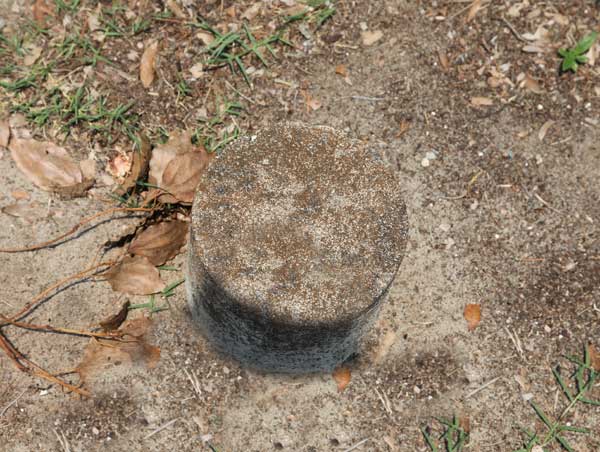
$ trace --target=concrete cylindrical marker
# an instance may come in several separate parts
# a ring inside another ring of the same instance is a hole
[[[294,123],[286,123],[238,140],[214,160],[200,184],[193,204],[187,278],[188,300],[193,317],[204,333],[217,347],[247,365],[269,371],[292,372],[330,371],[356,352],[361,338],[374,318],[394,279],[405,251],[407,228],[406,212],[397,177],[365,149],[363,145],[328,127],[312,127]]]

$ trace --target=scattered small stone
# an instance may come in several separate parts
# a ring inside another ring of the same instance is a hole
[[[533,399],[533,394],[531,393],[525,393],[523,394],[522,395],[522,399],[527,402]]]
[[[423,158],[421,162],[421,165],[424,167],[429,167],[430,165],[430,160],[426,158]]]
[[[451,228],[451,226],[447,223],[442,223],[439,225],[439,229],[444,232],[448,232]]]
[[[546,333],[550,333],[552,330],[550,326],[546,325],[544,326],[544,330]]]
[[[92,432],[94,435],[98,435],[100,432],[96,427],[92,427]]]

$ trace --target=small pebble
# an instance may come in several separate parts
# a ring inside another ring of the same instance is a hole
[[[444,232],[448,232],[451,228],[451,226],[447,223],[443,223],[439,225],[439,229]]]
[[[94,435],[98,435],[100,432],[96,427],[92,427],[92,432]]]
[[[429,167],[430,165],[430,160],[426,158],[423,158],[422,162],[421,160],[421,165],[424,167]]]

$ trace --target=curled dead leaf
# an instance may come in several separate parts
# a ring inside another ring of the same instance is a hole
[[[158,50],[158,41],[154,41],[147,45],[141,58],[140,67],[140,79],[144,88],[148,88],[153,83],[155,74],[155,68],[156,58]]]
[[[159,292],[165,288],[165,283],[161,280],[159,272],[145,256],[137,256],[131,257],[127,256],[118,264],[105,273],[107,280],[114,291],[136,295],[147,295]]]
[[[70,187],[76,187],[85,181],[80,168],[71,158],[65,149],[50,142],[42,142],[28,138],[14,138],[10,140],[9,147],[12,156],[17,166],[29,180],[42,189],[48,191],[59,192]]]
[[[464,309],[464,317],[467,322],[468,330],[471,331],[475,329],[479,325],[481,318],[481,308],[480,304],[467,304]]]
[[[149,165],[149,174],[148,179],[149,183],[157,186],[162,187],[163,174],[167,166],[176,155],[194,151],[195,148],[191,141],[191,132],[187,130],[182,131],[176,131],[170,134],[168,142],[157,146],[153,150]]]
[[[588,352],[590,359],[590,364],[593,369],[597,372],[600,372],[600,354],[596,349],[593,344],[588,344]]]
[[[526,73],[521,83],[521,87],[522,87],[534,93],[539,94],[543,93],[543,90],[537,81],[527,74]]]
[[[166,167],[162,176],[162,187],[167,193],[161,196],[161,202],[173,202],[192,203],[195,194],[196,188],[210,161],[210,156],[203,148],[199,151],[189,152],[178,155],[170,161]]]
[[[439,52],[438,50],[438,59],[444,71],[448,71],[450,67],[450,64],[447,56],[446,53],[440,50]]]
[[[241,18],[245,19],[249,21],[255,18],[259,13],[261,8],[261,4],[260,2],[256,2],[241,14]]]
[[[151,320],[145,317],[127,321],[118,331],[123,333],[124,341],[113,341],[101,339],[92,339],[86,347],[81,363],[76,367],[76,371],[79,375],[82,382],[89,382],[99,375],[107,373],[113,374],[119,370],[123,371],[127,369],[145,367],[149,369],[156,367],[160,358],[160,349],[148,343],[145,337],[152,324]]]
[[[23,59],[23,64],[26,66],[30,66],[34,64],[41,55],[43,49],[40,47],[32,43],[31,43],[23,47],[27,53]]]
[[[45,0],[36,0],[32,7],[32,14],[35,22],[41,27],[45,27],[46,23],[47,16],[54,16],[54,12],[52,8],[46,4]]]
[[[346,66],[342,64],[340,64],[335,67],[335,73],[344,77],[346,77],[348,74]]]
[[[99,322],[100,325],[104,331],[112,331],[118,329],[121,325],[126,319],[128,314],[130,303],[129,299],[123,303],[123,304],[120,310],[116,314],[112,315],[104,320]]]
[[[140,149],[133,152],[131,167],[129,173],[123,182],[113,192],[119,196],[122,196],[135,187],[138,180],[145,180],[148,173],[151,156],[151,146],[147,137],[143,135],[140,138]]]
[[[158,266],[163,264],[177,255],[182,247],[186,244],[188,227],[187,223],[182,221],[166,221],[150,226],[139,234],[131,243],[128,249],[129,253],[139,256],[144,256],[154,265]]]
[[[350,382],[351,378],[351,373],[350,369],[346,367],[340,366],[333,370],[332,376],[337,385],[338,392],[342,392],[346,388]]]
[[[538,133],[538,140],[543,141],[548,132],[550,128],[554,125],[555,121],[551,120],[547,120],[541,127]]]

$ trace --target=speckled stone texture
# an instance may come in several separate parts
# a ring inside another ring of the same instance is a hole
[[[239,139],[214,160],[200,184],[194,201],[186,281],[191,312],[206,336],[219,348],[247,365],[268,371],[287,372],[329,371],[357,352],[360,340],[376,314],[399,268],[405,249],[407,233],[407,218],[399,181],[394,174],[360,144],[329,127],[314,127],[293,123],[284,123],[249,137]]]

